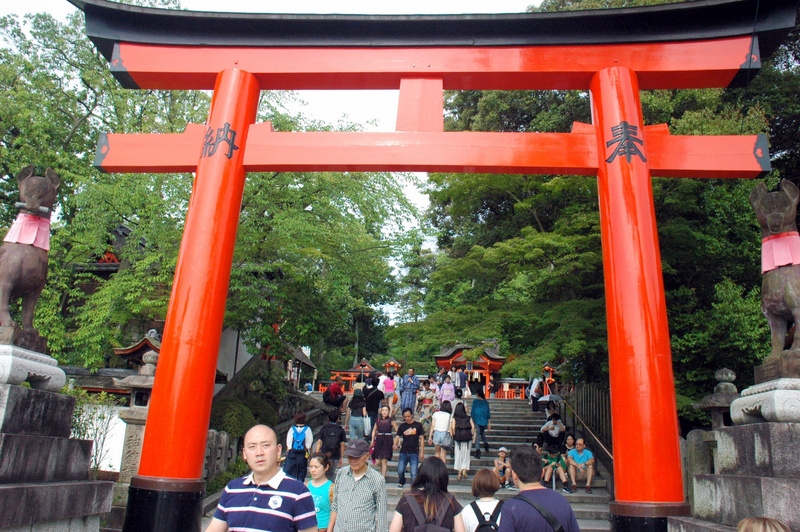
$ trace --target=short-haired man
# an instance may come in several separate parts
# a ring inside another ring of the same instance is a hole
[[[499,525],[499,532],[536,532],[544,530],[551,530],[551,526],[539,510],[533,506],[534,503],[548,511],[562,526],[565,532],[578,532],[580,529],[575,515],[567,500],[558,492],[544,488],[539,482],[542,470],[541,455],[530,446],[520,446],[513,450],[511,457],[512,478],[521,491],[517,496],[506,501],[502,509],[502,519]]]
[[[464,372],[464,368],[459,366],[457,372],[456,376],[457,378],[455,384],[457,389],[461,389],[463,398],[467,398],[471,396],[469,386],[469,382],[468,375]]]
[[[412,408],[406,408],[402,411],[403,415],[403,423],[399,425],[397,431],[394,442],[395,449],[400,450],[398,460],[398,472],[399,482],[398,487],[401,488],[405,485],[405,469],[407,462],[410,466],[411,474],[411,484],[416,477],[419,464],[424,458],[424,447],[425,433],[424,428],[420,422],[414,420]]]
[[[577,491],[577,484],[576,480],[586,478],[586,493],[592,493],[591,484],[594,472],[594,467],[595,460],[591,451],[586,448],[584,438],[578,438],[575,443],[575,448],[568,452],[567,457],[568,468],[572,491]]]
[[[384,478],[368,465],[369,453],[369,445],[365,440],[357,439],[349,442],[344,453],[349,465],[340,469],[337,473],[334,485],[334,492],[328,531],[333,532],[378,532],[387,530],[387,498]]]
[[[289,532],[297,530],[301,532],[314,532],[318,531],[314,502],[310,492],[303,483],[287,476],[279,466],[278,461],[281,454],[281,445],[277,443],[277,436],[273,429],[264,425],[256,425],[247,432],[244,438],[243,458],[252,470],[250,474],[232,481],[226,486],[207,532],[225,532],[229,529],[258,531]]]

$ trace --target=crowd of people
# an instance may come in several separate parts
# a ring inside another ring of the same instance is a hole
[[[481,443],[485,452],[491,452],[486,433],[491,430],[491,410],[482,390],[478,390],[468,413],[460,376],[443,372],[421,381],[411,368],[403,378],[372,376],[355,389],[350,401],[335,389],[324,401],[336,407],[328,413],[328,421],[314,435],[302,412],[296,414],[285,440],[285,455],[274,430],[261,424],[251,428],[244,437],[243,458],[252,470],[247,476],[231,481],[223,492],[208,531],[247,530],[319,532],[413,532],[425,524],[429,530],[523,532],[556,529],[559,523],[565,532],[579,531],[576,517],[566,498],[555,489],[557,477],[565,493],[574,493],[585,480],[585,490],[590,494],[596,461],[583,440],[567,433],[553,404],[547,404],[547,420],[532,445],[522,445],[511,450],[500,446],[490,467],[477,470],[470,485],[474,501],[464,507],[448,490],[450,453],[459,480],[469,477],[473,449],[477,458],[481,458]],[[398,488],[406,488],[406,467],[410,484],[387,519],[386,473],[396,451],[398,467]],[[764,519],[742,522],[739,531],[784,531]],[[520,492],[506,501],[499,500],[496,493],[503,488]],[[394,416],[394,396],[398,397],[400,421]]]
[[[525,445],[514,450],[509,459],[507,448],[501,448],[492,468],[480,469],[472,480],[472,493],[476,500],[464,508],[448,490],[449,476],[446,463],[438,455],[424,458],[417,469],[413,468],[410,488],[399,500],[392,515],[391,521],[387,523],[387,499],[384,475],[369,466],[372,446],[364,439],[354,439],[339,448],[348,465],[336,469],[333,458],[324,452],[312,452],[308,461],[309,480],[305,483],[291,476],[280,465],[282,448],[274,429],[258,424],[249,430],[244,437],[243,457],[252,471],[247,476],[231,481],[223,492],[208,531],[223,532],[227,530],[329,532],[412,532],[421,525],[430,524],[454,532],[474,532],[490,522],[500,532],[543,530],[542,526],[554,518],[560,522],[565,532],[579,531],[577,520],[566,499],[554,491],[545,489],[538,481],[542,472],[542,459],[533,447]],[[403,440],[425,447],[420,423],[412,418],[410,409],[405,409],[403,423],[397,429],[394,446],[403,456],[423,458],[423,452],[413,447],[403,451]],[[513,482],[522,492],[502,503],[495,495],[505,482]],[[302,439],[292,429],[287,437],[287,447]],[[412,426],[418,432],[408,435],[402,432]],[[381,411],[382,418],[389,419],[387,411]],[[320,429],[320,434],[329,429],[327,425]]]

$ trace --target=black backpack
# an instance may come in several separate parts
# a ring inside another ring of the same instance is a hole
[[[470,505],[478,520],[478,525],[474,532],[496,532],[499,528],[497,522],[500,515],[502,504],[503,506],[503,501],[499,501],[496,505],[487,522],[484,514],[481,511],[476,501],[473,501]]]
[[[332,395],[329,389],[325,388],[327,389],[323,392],[322,399],[324,403],[329,404],[332,400]]]
[[[469,416],[462,418],[455,418],[455,430],[454,439],[456,442],[460,442],[471,441],[473,438],[472,429]]]
[[[330,423],[321,429],[320,439],[322,443],[321,447],[321,451],[331,457],[338,458],[340,453],[340,444],[343,440],[342,435],[343,429],[338,424]]]
[[[416,525],[413,529],[414,532],[451,532],[451,529],[441,526],[446,515],[447,509],[450,504],[451,496],[445,493],[446,498],[439,503],[434,522],[428,522],[419,504],[412,494],[408,493],[404,495],[414,516],[416,521]]]

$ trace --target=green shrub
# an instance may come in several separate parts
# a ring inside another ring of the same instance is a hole
[[[249,467],[241,456],[238,456],[236,460],[229,465],[228,469],[207,482],[206,487],[206,494],[208,495],[213,494],[223,489],[231,480],[244,476],[250,471]]]
[[[210,428],[219,431],[224,431],[228,433],[231,438],[241,438],[254,425],[258,423],[250,408],[239,400],[231,399],[213,405],[210,422]]]

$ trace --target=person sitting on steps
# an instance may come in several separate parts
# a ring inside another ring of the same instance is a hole
[[[557,446],[553,445],[548,448],[546,452],[542,454],[543,468],[543,476],[542,485],[547,488],[551,486],[550,482],[554,472],[562,482],[562,491],[569,494],[573,492],[568,486],[566,472],[567,465]]]
[[[594,473],[594,466],[595,460],[591,451],[586,449],[584,439],[580,438],[576,440],[575,449],[569,452],[567,458],[571,488],[574,491],[578,490],[576,481],[580,478],[586,478],[586,493],[592,493],[591,484]]]

